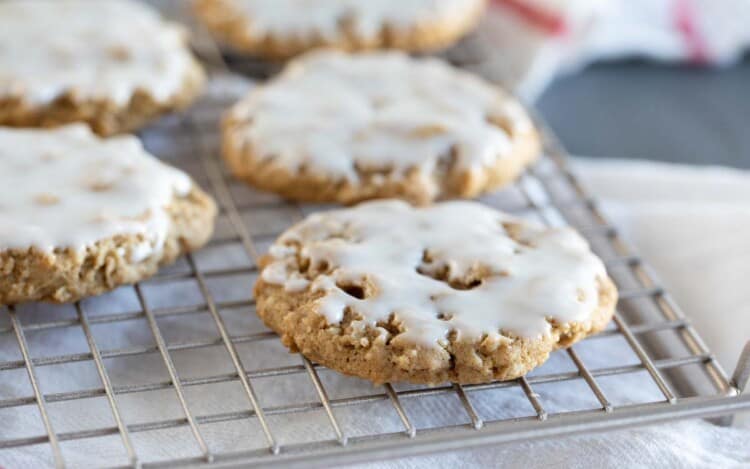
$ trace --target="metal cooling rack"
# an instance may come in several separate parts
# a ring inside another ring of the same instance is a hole
[[[105,301],[83,302],[70,306],[47,306],[39,313],[12,307],[0,309],[0,345],[14,343],[20,351],[17,359],[0,361],[0,422],[5,411],[39,421],[40,431],[32,435],[12,436],[15,419],[9,418],[0,429],[0,461],[11,452],[41,451],[51,466],[80,465],[68,460],[70,452],[107,437],[112,451],[109,465],[120,467],[166,467],[277,464],[306,467],[348,463],[607,430],[692,417],[714,417],[750,408],[750,393],[741,393],[750,375],[750,346],[730,379],[645,262],[609,223],[567,166],[565,153],[543,124],[545,156],[512,187],[482,199],[485,203],[553,225],[570,224],[583,233],[607,266],[620,291],[620,302],[611,328],[551,357],[571,364],[566,370],[545,366],[518,380],[475,385],[413,386],[384,385],[377,388],[331,378],[334,373],[299,356],[285,354],[274,334],[254,323],[254,300],[226,295],[226,284],[241,282],[250,290],[258,256],[288,225],[317,207],[299,206],[253,190],[231,179],[219,159],[217,123],[220,113],[233,99],[208,97],[182,116],[166,119],[142,133],[146,143],[154,153],[187,171],[216,197],[221,208],[216,235],[204,250],[187,256],[153,278],[124,289],[132,293],[133,309],[108,312]],[[48,368],[88,365],[96,375],[96,384],[82,389],[54,390],[54,383],[44,379]],[[176,417],[132,422],[129,396],[150,394],[160,403],[175,402]],[[90,428],[60,430],[55,416],[61,404],[79,403],[108,423]],[[210,403],[193,400],[193,390],[231,384],[237,387],[240,407],[229,411],[203,410]],[[352,432],[351,420],[358,408],[378,404],[396,425],[386,431]],[[590,405],[573,409],[553,408],[545,397],[576,381],[593,396]],[[655,389],[655,398],[636,402],[614,399],[620,379],[635,375]],[[423,426],[418,417],[420,403],[432,399],[450,399],[454,407],[439,425]],[[268,404],[276,389],[264,381],[283,378],[291,381],[286,386],[309,390],[310,400]],[[596,349],[618,340],[635,359],[591,365]],[[105,329],[126,324],[153,339],[147,344],[119,343]],[[521,396],[529,411],[497,416],[491,411],[503,405],[505,391]],[[142,437],[161,434],[171,442],[158,457],[145,456],[141,451]],[[320,434],[286,433],[286,426],[312,417],[320,419]],[[202,319],[208,335],[174,334],[173,321],[187,322]],[[27,378],[30,391],[24,396],[4,397],[2,383]],[[218,449],[210,435],[236,435],[249,449]],[[165,369],[164,380],[140,382],[139,369],[157,363]],[[154,291],[166,285],[179,289],[177,304],[160,304]],[[63,335],[76,332],[84,344],[75,350],[53,349]],[[212,363],[200,376],[181,375],[186,360]],[[209,266],[202,253],[212,251],[225,252]],[[283,356],[282,365],[258,356]],[[178,445],[192,448],[190,455],[176,449]],[[121,360],[135,360],[136,366],[122,366]],[[40,352],[52,343],[53,352]]]

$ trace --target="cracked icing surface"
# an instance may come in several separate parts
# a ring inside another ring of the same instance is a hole
[[[306,292],[313,294],[316,309],[331,325],[350,321],[351,329],[378,328],[384,333],[395,332],[391,345],[416,343],[426,347],[445,346],[450,334],[456,340],[478,340],[484,337],[499,339],[502,334],[537,340],[549,335],[554,324],[575,323],[587,324],[600,306],[600,286],[607,278],[604,266],[582,237],[570,228],[549,228],[515,218],[474,202],[447,202],[418,210],[399,200],[364,203],[357,207],[312,215],[283,234],[269,251],[271,259],[260,275],[265,283],[282,286],[291,295]],[[386,331],[387,325],[396,325],[398,331]]]
[[[33,247],[48,253],[57,248],[72,248],[80,252],[98,241],[120,234],[144,234],[144,243],[135,250],[133,262],[137,262],[160,250],[166,238],[170,222],[166,208],[175,196],[186,196],[193,186],[191,179],[185,174],[162,163],[146,152],[137,138],[126,136],[104,139],[97,137],[85,125],[77,124],[50,130],[0,128],[0,250]]]
[[[137,90],[144,90],[157,101],[165,101],[179,93],[186,78],[195,67],[195,62],[187,48],[185,31],[179,26],[164,22],[155,11],[138,2],[118,0],[33,0],[12,0],[0,2],[0,96],[20,96],[34,104],[48,103],[68,92],[73,92],[76,97],[108,100],[120,105],[126,103]]]
[[[458,195],[494,186],[507,179],[536,157],[536,137],[532,123],[520,104],[495,86],[435,59],[414,59],[402,53],[394,52],[351,55],[328,51],[309,54],[292,62],[279,77],[253,91],[230,111],[225,119],[224,136],[230,160],[235,171],[251,173],[250,166],[279,168],[285,173],[303,177],[315,175],[350,184],[380,184],[387,180],[411,180],[424,187],[429,199],[456,190]],[[496,171],[507,175],[489,183]],[[473,189],[456,189],[466,185]]]

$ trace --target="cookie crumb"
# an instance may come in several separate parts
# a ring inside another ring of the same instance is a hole
[[[86,185],[87,189],[94,192],[103,192],[111,190],[115,184],[113,181],[93,181]]]
[[[431,124],[417,127],[411,130],[409,134],[411,137],[420,138],[427,138],[445,134],[448,131],[445,127],[438,124]]]
[[[34,196],[34,202],[39,205],[48,206],[54,205],[59,203],[60,199],[59,197],[53,194],[47,193],[41,193]]]
[[[130,60],[132,56],[131,52],[126,46],[122,45],[113,45],[106,50],[110,57],[117,61],[124,62]]]

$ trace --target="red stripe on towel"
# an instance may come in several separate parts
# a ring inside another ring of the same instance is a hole
[[[697,23],[694,6],[691,0],[674,0],[674,24],[683,37],[691,62],[698,64],[704,65],[710,62],[707,44],[702,36]]]
[[[491,4],[505,7],[517,14],[525,22],[537,28],[542,30],[548,34],[557,36],[566,34],[569,28],[564,18],[555,12],[544,9],[523,0],[491,0]]]

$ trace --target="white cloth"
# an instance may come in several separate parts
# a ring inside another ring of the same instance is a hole
[[[737,61],[750,45],[750,0],[598,0],[491,0],[491,10],[484,18],[472,43],[480,48],[482,60],[467,58],[480,73],[505,84],[530,101],[537,97],[556,76],[579,68],[594,61],[628,57],[639,57],[668,62],[687,62],[704,65],[726,65]]]
[[[749,272],[746,241],[750,230],[750,175],[730,170],[680,167],[653,163],[597,162],[580,160],[575,167],[603,201],[606,209],[661,273],[664,280],[729,370],[733,369],[737,351],[750,332],[744,307],[749,294],[743,282]],[[717,427],[698,420],[613,433],[470,450],[391,461],[391,467],[492,467],[501,463],[510,467],[737,467],[750,465],[750,429]],[[98,398],[49,404],[53,427],[58,432],[113,426],[105,398]],[[373,404],[334,408],[335,415],[349,436],[400,430],[402,426],[388,400]],[[117,401],[128,425],[182,417],[172,390],[117,395]],[[174,430],[133,433],[134,444],[143,461],[200,454],[186,426]],[[243,450],[265,444],[255,419],[199,426],[211,449],[216,452]],[[270,417],[268,423],[282,446],[287,442],[335,437],[323,411]],[[279,378],[257,378],[252,381],[264,407],[318,400],[307,376],[303,373]],[[66,462],[72,467],[123,464],[127,462],[118,436],[63,443]],[[199,416],[249,408],[236,382],[221,385],[186,387],[186,396],[193,411]],[[73,365],[37,367],[41,388],[47,393],[102,387],[91,361]],[[418,428],[468,419],[454,394],[440,397],[403,399],[407,412]],[[113,384],[161,382],[166,376],[157,353],[106,361]],[[469,393],[475,408],[486,419],[534,414],[518,387],[485,394]],[[229,372],[228,359],[219,346],[192,352],[171,352],[182,380]],[[95,335],[102,350],[154,344],[148,328],[142,320],[95,326]],[[27,335],[34,356],[87,350],[79,326]],[[0,410],[0,440],[44,434],[34,404]],[[593,396],[587,394],[585,384],[572,382],[556,387],[534,386],[549,411],[592,406]],[[298,357],[286,354],[276,340],[237,346],[248,369],[300,364]],[[217,332],[205,315],[158,319],[167,341],[215,337]],[[610,400],[621,403],[662,399],[657,390],[642,385],[649,379],[638,373],[623,376],[605,391]],[[591,368],[636,359],[628,356],[628,346],[615,342],[595,345],[598,339],[581,343],[578,352]],[[47,444],[0,452],[0,467],[17,468],[49,466],[52,462]],[[357,394],[383,392],[367,383],[330,372],[320,372],[332,399]],[[138,309],[131,290],[126,289],[84,302],[86,310],[97,314]],[[31,395],[24,370],[0,371],[0,400]],[[194,285],[158,292],[145,291],[151,307],[193,301]],[[222,313],[233,334],[261,329],[256,318],[246,308]],[[247,298],[249,278],[209,285],[216,297]],[[0,361],[20,359],[12,334],[0,335]],[[22,307],[18,317],[27,323],[51,318],[49,307]],[[241,262],[241,255],[204,252],[197,257],[199,264]],[[534,374],[574,369],[562,351]],[[7,315],[0,313],[0,327],[7,325]],[[178,272],[185,264],[170,268]]]
[[[669,469],[740,468],[750,464],[750,450],[746,449],[750,431],[718,427],[703,421],[694,421],[648,427],[632,430],[538,442],[524,443],[495,448],[469,449],[451,453],[406,458],[389,463],[387,467],[395,469],[420,468],[449,468],[453,467],[472,468],[487,468],[491,467],[565,469],[617,468],[644,469],[656,468]],[[385,467],[379,463],[357,466],[363,468]]]
[[[575,167],[609,214],[659,274],[666,287],[676,298],[726,370],[731,373],[742,348],[750,338],[750,315],[747,310],[750,299],[750,290],[744,286],[750,275],[750,176],[745,172],[718,167],[694,167],[643,161],[605,160],[579,160]]]

